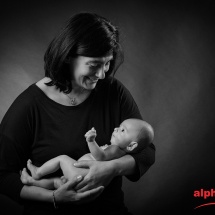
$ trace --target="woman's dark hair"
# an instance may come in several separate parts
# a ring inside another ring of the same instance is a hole
[[[66,93],[71,92],[72,88],[71,80],[71,76],[69,72],[69,66],[66,60],[70,57],[84,56],[87,57],[103,57],[112,54],[114,59],[111,62],[109,70],[106,74],[106,78],[113,73],[113,76],[123,61],[123,53],[121,47],[119,43],[119,32],[116,26],[106,19],[96,14],[92,13],[80,13],[75,15],[69,19],[66,25],[62,30],[59,35],[54,38],[49,45],[44,57],[45,65],[45,76],[53,80],[46,84],[50,87],[54,85],[62,91]]]

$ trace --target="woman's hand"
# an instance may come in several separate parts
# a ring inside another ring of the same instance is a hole
[[[106,187],[116,175],[114,165],[112,165],[112,162],[108,161],[91,161],[85,160],[87,161],[80,161],[74,164],[75,167],[80,168],[84,168],[89,169],[89,173],[84,177],[84,180],[83,180],[75,186],[75,188],[79,194],[79,192],[84,192],[91,189],[101,186],[102,186]]]
[[[78,177],[71,180],[67,182],[58,188],[55,192],[55,198],[57,203],[68,203],[81,204],[86,203],[92,201],[98,197],[102,192],[104,188],[103,186],[99,186],[96,188],[79,193],[75,190],[74,189],[75,186],[78,185],[83,178],[82,176],[78,176]]]
[[[56,190],[55,191],[54,196],[55,194],[55,199],[57,204],[66,203],[82,204],[85,203],[92,201],[98,197],[102,192],[104,190],[104,186],[97,186],[96,188],[88,190],[84,192],[79,193],[73,188],[76,186],[83,180],[83,176],[79,176],[76,178],[71,179],[73,180],[68,181],[63,178],[60,179],[64,181],[63,182],[62,185]],[[21,194],[22,198],[27,199],[42,201],[48,201],[52,202],[52,195],[53,191],[39,187],[35,186],[28,186],[31,185],[31,180],[34,180],[27,172],[25,167],[22,172],[20,172],[21,176],[20,178],[23,184],[29,185],[24,187]]]

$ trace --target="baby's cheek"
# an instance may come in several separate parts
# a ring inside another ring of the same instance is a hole
[[[111,144],[115,144],[116,142],[116,138],[115,137],[111,137],[111,142],[110,140]]]

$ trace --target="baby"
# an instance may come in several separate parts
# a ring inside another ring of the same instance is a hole
[[[153,129],[150,124],[142,120],[136,119],[128,119],[123,121],[119,127],[114,129],[110,141],[111,145],[107,145],[99,147],[95,140],[96,136],[96,130],[93,128],[86,133],[85,135],[88,146],[91,153],[86,154],[81,157],[78,161],[84,160],[89,160],[106,161],[119,158],[126,154],[137,153],[145,148],[152,142],[154,137],[154,133]],[[35,167],[29,159],[27,163],[27,166],[31,173],[32,177],[28,177],[28,179],[23,182],[24,184],[37,186],[46,188],[47,189],[56,189],[63,184],[65,180],[69,180],[80,175],[84,176],[88,173],[88,169],[76,168],[73,164],[77,161],[73,159],[66,155],[60,155],[50,160],[45,163],[40,167]],[[61,178],[41,179],[42,177],[54,172],[56,172],[60,167],[64,176]]]

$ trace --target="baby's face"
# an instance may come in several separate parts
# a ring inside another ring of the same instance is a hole
[[[123,121],[119,127],[114,129],[114,131],[112,134],[110,142],[111,142],[111,145],[116,145],[120,147],[122,149],[126,148],[130,142],[131,143],[133,141],[137,141],[137,136],[139,132],[139,125],[133,120],[128,119],[128,120]]]

